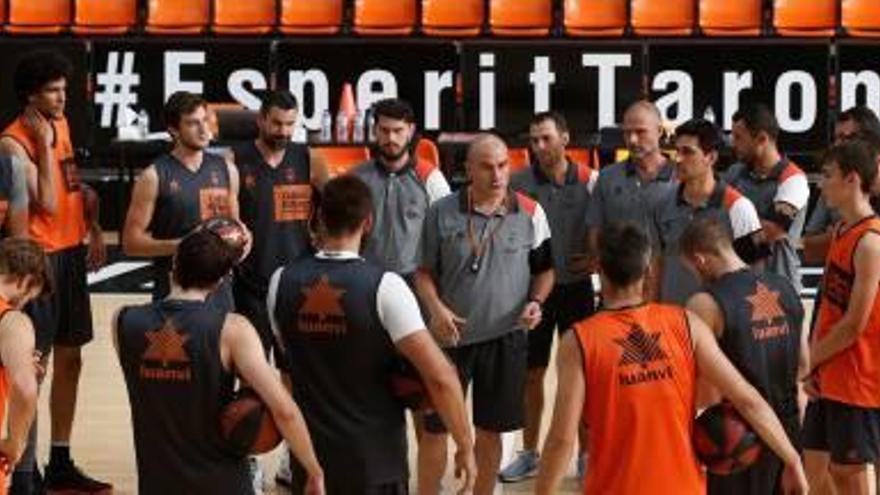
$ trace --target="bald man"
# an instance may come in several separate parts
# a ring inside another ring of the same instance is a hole
[[[473,417],[476,434],[475,448],[478,470],[474,494],[489,495],[494,489],[501,459],[501,433],[523,427],[523,404],[527,365],[527,332],[540,322],[543,304],[554,286],[554,276],[549,225],[544,211],[538,203],[508,188],[510,173],[506,144],[495,135],[484,134],[477,137],[469,147],[466,163],[470,184],[457,192],[435,202],[428,211],[420,246],[420,266],[416,274],[416,288],[430,316],[429,328],[457,368],[465,390],[473,382]],[[419,493],[425,495],[438,494],[447,459],[447,433],[437,415],[427,415],[419,450]]]

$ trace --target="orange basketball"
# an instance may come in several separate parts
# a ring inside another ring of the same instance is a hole
[[[243,388],[236,393],[236,397],[223,408],[220,419],[221,433],[233,451],[246,455],[257,455],[271,451],[281,442],[282,437],[268,408],[254,390],[249,388]]]
[[[236,259],[240,260],[244,255],[247,242],[247,236],[244,228],[239,222],[231,218],[225,217],[216,217],[203,222],[202,227],[213,232],[223,239],[234,251]]]

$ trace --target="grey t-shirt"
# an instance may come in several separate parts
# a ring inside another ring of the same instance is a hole
[[[519,193],[510,192],[503,207],[490,216],[471,211],[468,199],[468,188],[464,188],[437,201],[428,211],[421,242],[421,266],[432,274],[437,285],[440,298],[452,311],[466,320],[459,345],[466,345],[492,340],[513,331],[523,330],[518,320],[528,297],[531,280],[530,256],[539,251],[550,252],[550,229],[545,213],[539,204]],[[481,256],[475,257],[472,242],[484,245]]]
[[[600,228],[617,221],[630,221],[649,229],[654,210],[662,199],[671,191],[675,190],[676,183],[672,165],[667,162],[659,171],[654,179],[645,183],[640,179],[635,163],[626,161],[607,166],[601,170],[592,195],[591,204],[587,216],[587,223],[589,228]]]

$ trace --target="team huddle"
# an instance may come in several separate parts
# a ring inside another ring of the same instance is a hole
[[[121,239],[126,255],[153,259],[153,303],[122,307],[112,319],[112,337],[130,399],[140,493],[254,493],[260,462],[229,449],[218,425],[220,414],[241,386],[253,389],[270,413],[289,450],[276,479],[298,494],[408,494],[408,449],[418,447],[415,481],[420,494],[493,493],[497,485],[537,476],[536,493],[556,494],[573,455],[587,494],[670,494],[871,493],[877,483],[870,466],[880,461],[880,224],[872,200],[879,192],[880,121],[864,106],[839,115],[833,145],[821,158],[822,196],[807,223],[808,177],[778,146],[779,127],[771,110],[757,103],[734,113],[731,143],[737,163],[717,171],[725,136],[712,122],[693,118],[674,129],[674,154],[661,149],[662,119],[654,104],[639,100],[627,108],[621,125],[628,158],[597,170],[569,159],[567,121],[557,112],[536,113],[529,128],[531,164],[512,173],[506,141],[491,133],[474,136],[464,159],[468,182],[454,192],[436,164],[416,156],[414,110],[399,98],[374,103],[374,158],[333,179],[322,156],[291,140],[300,108],[287,91],[267,91],[257,116],[258,136],[219,155],[206,151],[212,139],[207,102],[197,95],[179,91],[169,97],[162,114],[174,147],[142,171],[133,188]],[[0,419],[8,424],[1,446],[0,485],[12,493],[110,493],[113,486],[83,474],[69,455],[83,345],[93,338],[86,274],[106,260],[95,192],[80,182],[64,111],[69,64],[54,53],[37,52],[22,58],[13,80],[23,111],[0,135],[0,362]],[[734,474],[706,473],[693,443],[697,413],[720,403],[736,411],[766,446],[757,460]],[[37,468],[35,409],[44,367],[52,354],[51,455],[43,478]],[[809,329],[800,297],[800,244],[806,259],[826,265]],[[558,333],[557,386],[550,430],[541,449],[540,435],[554,332]],[[522,429],[523,451],[502,467],[502,433]],[[219,219],[233,221],[243,235],[237,246],[210,226]],[[455,486],[443,486],[452,436]],[[411,409],[418,445],[408,446],[405,409]],[[471,388],[471,415],[464,402]]]

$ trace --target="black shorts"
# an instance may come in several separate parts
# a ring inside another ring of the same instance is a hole
[[[486,431],[505,432],[520,429],[524,422],[523,404],[527,369],[527,337],[524,331],[518,330],[492,340],[465,346],[445,349],[450,358],[457,368],[463,389],[467,393],[468,386],[473,380],[473,420],[475,426]],[[432,433],[444,433],[446,430],[437,412],[425,415],[425,430]]]
[[[235,277],[232,290],[236,312],[246,317],[256,329],[264,348],[267,358],[271,356],[274,348],[276,363],[280,361],[279,350],[275,344],[275,338],[270,323],[266,298],[266,289],[256,287],[250,282],[239,277]]]
[[[539,325],[528,333],[528,369],[546,368],[549,363],[553,339],[554,327],[561,334],[575,323],[591,315],[594,311],[594,291],[590,279],[583,281],[555,286],[545,303],[542,310],[542,319]]]
[[[803,427],[803,445],[805,449],[829,452],[832,462],[839,464],[863,464],[875,462],[880,458],[880,409],[859,407],[825,399],[819,399],[808,404]]]
[[[30,317],[36,330],[36,348],[46,355],[54,345],[72,347],[79,347],[93,340],[93,328],[90,301],[87,287],[86,246],[81,245],[48,254],[50,269],[53,280],[53,294],[31,301],[23,310]]]

